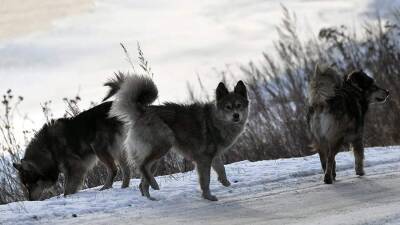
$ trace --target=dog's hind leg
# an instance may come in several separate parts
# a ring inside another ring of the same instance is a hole
[[[118,160],[119,165],[121,169],[123,179],[122,182],[121,188],[125,188],[129,187],[129,184],[131,176],[131,168],[130,168],[126,153],[126,151],[122,150]]]
[[[227,187],[231,185],[228,179],[227,178],[224,165],[220,157],[221,156],[216,156],[213,160],[212,164],[212,168],[214,169],[218,176],[218,180],[223,186]]]
[[[142,196],[146,197],[151,200],[156,200],[150,196],[149,190],[150,186],[149,184],[143,176],[141,179],[141,181],[139,185],[139,189],[140,191]]]
[[[197,171],[198,173],[200,186],[202,190],[202,197],[205,199],[212,201],[216,201],[218,200],[215,196],[211,194],[209,186],[210,184],[210,174],[211,170],[212,158],[210,157],[203,157],[202,159],[194,161],[196,162]]]
[[[365,175],[364,168],[364,149],[363,145],[362,140],[357,140],[352,143],[353,147],[353,150],[355,158],[355,170],[357,175],[361,176]]]
[[[170,148],[170,146],[166,146],[168,147],[153,147],[153,149],[149,155],[145,157],[143,161],[139,164],[139,169],[143,177],[154,190],[159,190],[159,186],[153,175],[153,173],[151,170],[154,163],[168,152]]]
[[[106,181],[104,185],[100,190],[100,191],[112,188],[114,178],[117,175],[118,169],[115,163],[114,159],[110,153],[106,151],[101,151],[103,152],[97,152],[97,155],[100,161],[106,166],[107,170],[107,176]]]
[[[145,163],[144,163],[139,166],[139,169],[143,177],[150,186],[155,190],[159,190],[159,186],[153,175],[150,171],[150,167],[151,163],[147,163],[149,162]]]
[[[100,191],[112,188],[114,179],[116,177],[118,170],[118,169],[114,161],[113,160],[109,160],[106,162],[102,162],[106,164],[107,170],[107,176],[106,181],[102,188],[101,187]]]
[[[149,189],[150,186],[146,179],[145,180],[143,176],[141,179],[140,185],[139,183],[139,188],[141,192],[142,196],[146,197],[150,200],[156,200],[156,199],[150,196]],[[153,174],[156,170],[156,167],[153,165],[151,169]]]

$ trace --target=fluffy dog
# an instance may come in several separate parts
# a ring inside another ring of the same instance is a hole
[[[331,184],[336,178],[335,166],[336,168],[335,156],[339,151],[342,146],[351,144],[355,158],[355,170],[357,175],[362,176],[364,175],[363,163],[364,159],[363,136],[364,119],[369,107],[371,103],[385,102],[389,94],[388,91],[376,85],[374,80],[361,70],[353,72],[343,77],[331,67],[317,65],[309,86],[309,105],[307,118],[311,133],[314,147],[318,152],[323,170],[325,172],[324,181],[327,184]]]
[[[118,162],[123,171],[123,183],[122,187],[128,187],[130,178],[130,169],[126,159],[126,154],[123,147],[123,143],[126,133],[122,122],[115,118],[110,118],[108,114],[111,108],[112,102],[105,102],[78,115],[72,118],[60,119],[45,124],[28,145],[21,163],[13,163],[14,167],[18,170],[21,182],[27,191],[27,196],[29,200],[38,200],[44,190],[53,186],[56,182],[60,173],[64,174],[65,178],[64,191],[64,195],[73,194],[79,190],[84,180],[86,173],[95,163],[99,159],[107,168],[108,176],[102,190],[112,187],[113,180],[117,173],[117,167],[115,163]]]
[[[111,116],[116,116],[129,123],[129,129],[126,141],[126,147],[139,170],[142,176],[140,187],[142,195],[150,199],[149,186],[158,191],[159,187],[153,175],[152,167],[155,162],[169,151],[173,149],[196,164],[201,189],[203,198],[213,201],[218,200],[209,190],[211,166],[218,175],[218,179],[225,187],[230,185],[226,175],[224,166],[219,156],[223,151],[229,148],[243,131],[248,116],[249,104],[246,87],[242,81],[238,82],[233,92],[229,92],[221,81],[216,90],[216,101],[207,103],[196,103],[187,105],[171,103],[166,103],[162,105],[151,105],[158,96],[158,89],[150,78],[136,75],[126,76],[119,74],[116,78],[106,84],[112,88],[106,99],[116,93],[116,99],[111,111]]]

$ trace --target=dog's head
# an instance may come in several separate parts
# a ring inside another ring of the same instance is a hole
[[[375,80],[367,75],[366,73],[361,70],[359,71],[355,71],[346,76],[346,81],[348,82],[354,87],[361,91],[369,103],[384,103],[389,95],[389,91],[380,87],[375,84]]]
[[[239,81],[236,85],[233,92],[229,92],[225,85],[221,82],[218,86],[216,90],[216,99],[217,109],[218,113],[217,114],[220,119],[232,123],[243,124],[246,122],[248,115],[249,103],[247,95],[247,90],[245,85],[243,81]]]
[[[30,201],[39,200],[43,191],[48,188],[49,188],[54,184],[53,182],[48,180],[45,176],[41,174],[38,168],[33,162],[26,160],[22,159],[20,163],[13,163],[13,165],[18,171],[19,177],[21,182],[23,186],[23,189],[27,197]]]

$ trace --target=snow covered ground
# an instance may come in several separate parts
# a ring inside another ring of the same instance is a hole
[[[366,176],[361,178],[356,176],[353,169],[354,158],[351,152],[340,153],[337,157],[338,181],[333,185],[323,185],[318,155],[308,157],[251,162],[245,161],[227,165],[227,173],[232,185],[228,188],[221,186],[216,180],[216,175],[212,174],[211,190],[219,198],[219,202],[211,202],[201,199],[196,172],[157,177],[161,190],[151,192],[159,201],[150,201],[140,196],[137,179],[132,179],[130,188],[122,190],[119,182],[114,183],[114,189],[99,192],[97,187],[68,197],[55,197],[46,201],[14,203],[0,206],[0,224],[125,224],[129,223],[140,224],[285,224],[400,224],[400,147],[380,147],[366,149]]]

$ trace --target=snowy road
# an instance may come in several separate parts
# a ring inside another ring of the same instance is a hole
[[[333,185],[323,185],[319,162],[317,155],[301,158],[263,161],[259,162],[240,162],[227,166],[228,176],[234,185],[225,189],[213,179],[211,189],[219,198],[218,203],[201,200],[195,173],[178,174],[172,177],[160,177],[161,191],[151,193],[160,201],[154,202],[139,197],[136,180],[132,180],[132,187],[127,190],[116,189],[100,192],[94,189],[81,192],[68,198],[59,197],[41,202],[14,203],[0,207],[0,224],[108,224],[211,224],[400,224],[400,147],[395,147],[368,149],[366,153],[366,176],[361,178],[355,176],[353,169],[353,157],[351,152],[340,153],[337,158],[338,170],[338,181]]]
[[[400,224],[400,173],[395,173],[374,175],[364,179],[354,178],[345,178],[333,186],[328,186],[320,184],[299,185],[298,189],[270,194],[266,191],[261,193],[228,199],[218,203],[198,206],[194,207],[190,204],[184,205],[175,205],[162,210],[152,209],[143,214],[137,215],[124,211],[116,215],[90,216],[81,219],[79,223],[90,224],[128,224],[134,221],[134,224],[161,224],[165,225],[174,224],[249,224],[326,224]],[[75,224],[77,219],[70,219],[62,222],[66,224]]]

